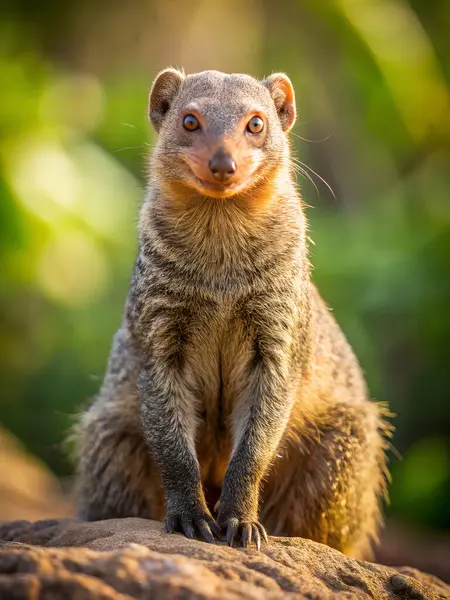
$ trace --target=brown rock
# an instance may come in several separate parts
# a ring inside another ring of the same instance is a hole
[[[353,560],[326,546],[298,538],[272,538],[260,553],[253,549],[244,550],[229,548],[223,544],[212,545],[165,533],[161,523],[139,519],[118,519],[93,523],[82,523],[71,520],[53,520],[31,523],[24,521],[0,524],[0,586],[0,599],[45,600],[64,598],[89,599],[208,599],[301,599],[318,600],[335,598],[346,600],[369,598],[379,600],[450,599],[450,588],[437,578],[406,567],[395,569],[375,564]]]

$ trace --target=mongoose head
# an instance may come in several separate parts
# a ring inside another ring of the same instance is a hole
[[[180,71],[170,68],[159,73],[152,86],[149,102],[149,118],[158,134],[158,139],[153,158],[155,162],[153,173],[181,191],[187,191],[187,198],[196,195],[224,198],[242,194],[269,179],[285,164],[288,154],[287,133],[295,122],[295,104],[293,87],[288,77],[283,73],[273,74],[262,82],[243,74],[226,74],[216,71],[206,71],[186,76]]]

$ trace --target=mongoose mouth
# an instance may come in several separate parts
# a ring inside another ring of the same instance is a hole
[[[195,186],[197,190],[206,195],[213,197],[224,198],[232,196],[239,192],[243,187],[242,182],[219,183],[213,182],[195,176]]]

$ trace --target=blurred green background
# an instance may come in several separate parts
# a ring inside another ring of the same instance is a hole
[[[449,99],[450,59],[450,1],[388,0],[293,1],[247,0],[177,2],[146,0],[54,1],[16,0],[0,4],[0,420],[61,477],[73,471],[62,444],[73,418],[100,386],[113,333],[119,324],[136,249],[136,221],[144,189],[148,147],[155,139],[145,117],[148,91],[156,71],[168,65],[182,66],[189,72],[210,68],[251,73],[259,78],[281,69],[290,75],[296,88],[298,117],[293,139],[299,158],[318,174],[299,182],[309,209],[314,277],[359,356],[374,398],[388,402],[396,416],[394,445],[402,459],[392,453],[391,513],[413,524],[450,531],[450,241],[450,122]],[[322,179],[334,190],[335,199]]]

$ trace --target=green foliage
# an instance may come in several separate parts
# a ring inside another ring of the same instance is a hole
[[[63,5],[48,1],[36,7],[30,2],[15,2],[0,8],[0,348],[0,419],[59,474],[71,472],[63,442],[73,417],[99,388],[112,335],[119,323],[136,248],[136,220],[144,189],[146,158],[153,136],[146,124],[146,100],[151,78],[158,68],[177,63],[192,71],[212,67],[263,74],[286,69],[296,85],[299,117],[294,133],[295,148],[314,184],[298,175],[308,209],[315,280],[359,355],[375,399],[389,402],[396,415],[394,444],[404,459],[393,458],[392,511],[417,523],[450,529],[448,506],[450,499],[450,416],[448,382],[450,347],[450,133],[448,81],[450,74],[449,4],[444,2],[344,0],[273,3],[231,2],[226,16],[217,3],[159,3],[148,0],[107,5],[74,0]],[[216,13],[223,21],[219,32],[214,26]],[[320,176],[334,189],[335,200]]]

